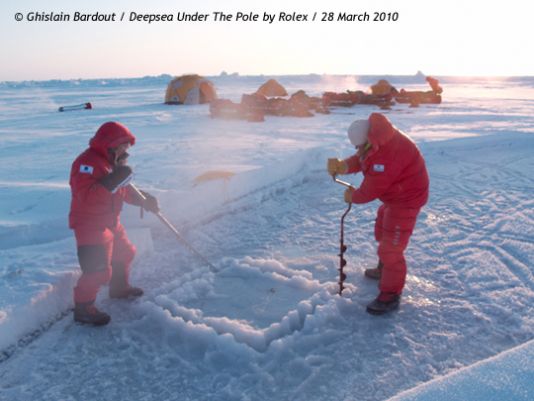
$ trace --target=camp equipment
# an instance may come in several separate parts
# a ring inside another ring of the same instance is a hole
[[[208,80],[198,75],[184,75],[175,78],[168,84],[165,96],[165,104],[173,105],[182,104],[191,105],[208,103],[217,98],[216,92],[212,83]]]
[[[89,110],[92,109],[92,104],[89,102],[85,103],[79,104],[78,105],[64,106],[59,107],[58,111],[61,112],[78,110],[89,109]]]

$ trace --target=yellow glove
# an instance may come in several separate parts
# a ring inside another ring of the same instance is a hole
[[[333,158],[329,158],[327,162],[327,170],[329,174],[333,176],[339,174],[345,174],[348,169],[346,162],[340,159]]]
[[[346,189],[344,193],[344,199],[346,203],[352,203],[352,197],[355,190],[355,188],[351,186]]]

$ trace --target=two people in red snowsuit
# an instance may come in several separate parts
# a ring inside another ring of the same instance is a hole
[[[143,292],[140,288],[132,287],[129,282],[130,267],[135,255],[135,247],[128,239],[119,217],[124,202],[139,206],[154,213],[160,212],[157,199],[144,191],[141,195],[129,185],[133,170],[127,165],[127,149],[135,144],[135,138],[128,128],[118,122],[107,122],[100,127],[89,143],[89,148],[77,157],[72,166],[70,180],[72,198],[68,224],[75,234],[78,257],[82,273],[74,290],[74,319],[79,322],[97,325],[108,324],[110,316],[98,310],[94,305],[99,288],[109,282],[109,294],[111,298],[125,298],[142,296]],[[363,172],[364,180],[358,189],[348,188],[345,193],[345,202],[366,203],[378,199],[384,203],[379,207],[375,224],[375,238],[378,242],[378,267],[364,271],[367,277],[378,279],[380,292],[377,298],[367,306],[367,312],[374,314],[386,313],[398,307],[406,276],[406,262],[403,254],[414,228],[420,210],[428,201],[429,179],[423,157],[414,142],[391,124],[385,116],[379,113],[372,113],[368,119],[354,121],[347,132],[350,140],[357,150],[356,154],[344,160],[328,159],[327,170],[332,175]]]
[[[139,206],[154,213],[160,211],[157,199],[144,191],[141,195],[129,185],[132,175],[132,170],[127,164],[127,149],[135,144],[135,138],[128,128],[118,122],[107,122],[100,127],[89,143],[89,148],[77,157],[71,166],[70,183],[72,197],[69,218],[69,227],[74,230],[77,246],[77,254],[82,273],[74,290],[74,321],[102,326],[110,321],[109,315],[98,310],[94,305],[97,294],[101,286],[109,283],[109,297],[114,298],[124,298],[137,297],[143,294],[142,289],[131,286],[129,282],[130,267],[135,255],[135,247],[129,240],[119,217],[124,202]]]
[[[372,314],[382,314],[396,309],[399,305],[401,294],[404,288],[407,270],[404,254],[415,225],[420,209],[427,203],[429,190],[429,178],[423,156],[413,141],[394,126],[382,113],[372,113],[368,119],[354,121],[348,129],[349,140],[358,149],[356,154],[344,160],[332,158],[328,159],[327,170],[332,175],[363,172],[364,178],[359,189],[347,188],[344,195],[345,201],[359,204],[368,203],[378,198],[382,203],[378,210],[374,229],[375,238],[378,243],[378,254],[379,262],[377,267],[364,271],[367,277],[379,280],[379,296],[367,306],[367,311]]]

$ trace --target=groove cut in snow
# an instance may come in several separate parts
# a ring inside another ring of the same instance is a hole
[[[321,283],[313,278],[309,271],[289,269],[277,260],[271,259],[255,259],[251,257],[246,257],[241,260],[229,259],[225,260],[223,269],[208,280],[204,278],[189,282],[168,295],[157,296],[156,302],[159,306],[169,311],[174,318],[181,319],[194,325],[203,325],[212,329],[219,335],[230,334],[237,342],[245,344],[259,352],[264,352],[274,340],[280,339],[302,329],[308,316],[313,314],[317,306],[324,304],[335,294],[333,283]],[[289,305],[296,308],[287,310]],[[247,307],[243,309],[245,299]]]

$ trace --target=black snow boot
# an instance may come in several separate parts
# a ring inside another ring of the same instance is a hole
[[[109,315],[105,313],[100,311],[94,306],[94,302],[88,302],[84,303],[76,303],[74,310],[74,321],[85,324],[89,324],[99,326],[108,324],[111,319]]]
[[[366,269],[364,273],[365,276],[372,279],[379,280],[381,277],[381,272],[383,267],[383,263],[380,261],[379,260],[377,267],[375,268]]]
[[[374,315],[381,315],[395,310],[399,307],[401,295],[381,292],[377,298],[369,304],[367,306],[367,312]]]

